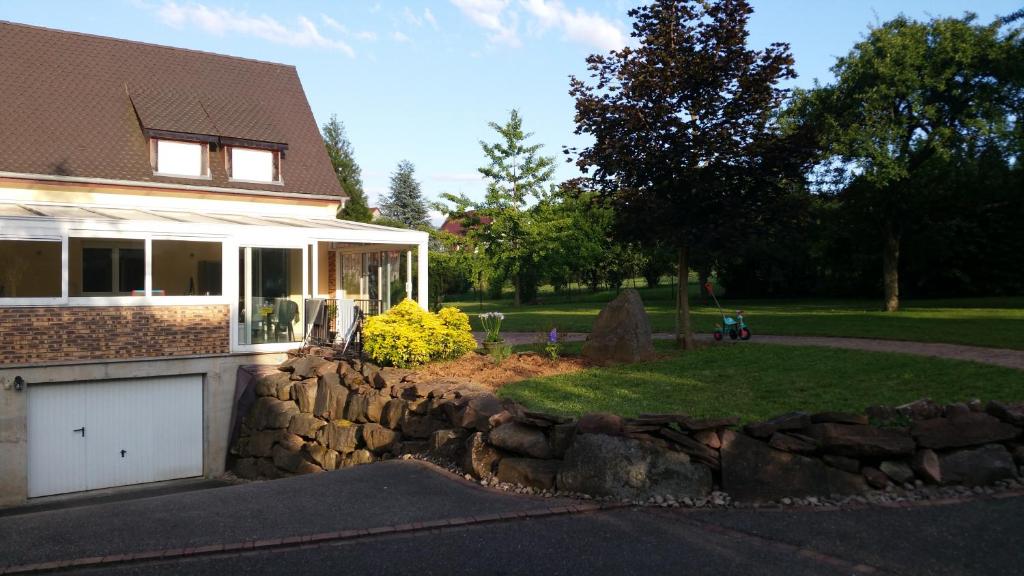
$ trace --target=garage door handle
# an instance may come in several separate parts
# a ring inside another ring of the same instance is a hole
[[[73,433],[81,433],[81,435],[84,439],[85,435],[85,427],[83,427],[73,430]]]

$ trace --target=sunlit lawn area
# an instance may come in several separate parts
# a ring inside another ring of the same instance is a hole
[[[1024,371],[966,362],[904,355],[811,347],[794,347],[751,343],[711,345],[692,352],[676,353],[668,342],[657,342],[658,349],[667,356],[656,362],[601,368],[517,382],[502,387],[498,394],[538,410],[575,415],[587,412],[606,411],[628,416],[642,413],[681,412],[700,417],[739,415],[746,422],[794,410],[831,410],[860,411],[872,404],[894,405],[926,397],[942,403],[976,398],[1009,401],[1024,401]],[[579,345],[567,346],[568,353],[579,349]]]
[[[1024,297],[905,301],[901,312],[885,313],[879,309],[880,301],[826,300],[732,300],[726,297],[721,301],[728,311],[743,309],[756,339],[757,334],[837,336],[952,343],[1018,349],[1024,349]],[[478,301],[463,299],[446,303],[460,307],[470,314],[474,329],[480,329],[475,315],[481,311],[500,310],[507,315],[502,330],[540,332],[555,327],[562,331],[588,332],[602,305],[615,295],[610,291],[594,294],[577,294],[572,302],[565,297],[542,293],[542,304],[514,308],[509,300],[485,300],[482,307]],[[640,290],[655,331],[670,332],[674,330],[674,306],[670,287]],[[696,295],[696,288],[691,286],[695,304],[693,316],[694,327],[699,332],[711,332],[719,317],[717,309],[701,302]]]

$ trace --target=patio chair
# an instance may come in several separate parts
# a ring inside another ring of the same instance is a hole
[[[299,312],[299,308],[297,303],[287,298],[277,298],[275,305],[274,337],[276,342],[279,335],[283,333],[287,335],[288,341],[295,341],[293,324],[296,322]]]

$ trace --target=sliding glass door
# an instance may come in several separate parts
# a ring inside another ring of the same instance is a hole
[[[301,248],[273,248],[243,247],[239,250],[239,343],[245,345],[281,342],[297,342],[302,340],[304,306],[302,277],[303,269],[303,252]]]

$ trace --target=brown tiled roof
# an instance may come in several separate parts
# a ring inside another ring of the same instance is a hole
[[[323,195],[343,195],[294,67],[202,52],[35,27],[0,21],[0,172],[7,172],[164,183],[236,189]],[[211,179],[196,179],[153,176],[143,128],[282,144],[287,146],[282,165],[283,185],[230,182],[225,171],[222,148],[211,152]]]

